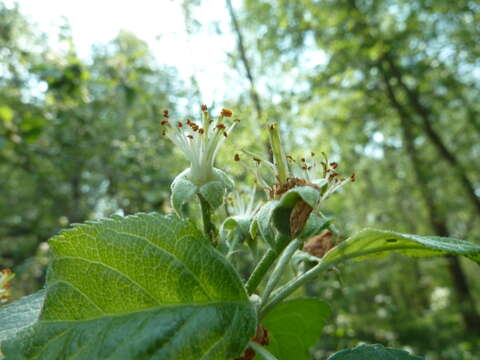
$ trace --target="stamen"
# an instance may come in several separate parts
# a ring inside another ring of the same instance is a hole
[[[233,114],[233,112],[231,110],[223,108],[221,112],[221,116],[227,117],[231,117]]]
[[[163,116],[167,118],[169,117],[169,111],[168,110],[164,110],[163,112]]]
[[[238,153],[237,152],[234,156],[234,161],[238,162],[239,160],[240,162],[240,157]]]
[[[207,105],[203,104],[201,105],[201,109],[204,113],[205,112],[208,110]]]

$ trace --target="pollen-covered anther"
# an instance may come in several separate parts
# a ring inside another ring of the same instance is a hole
[[[233,114],[233,112],[231,110],[223,108],[221,112],[221,116],[227,117],[231,117]]]

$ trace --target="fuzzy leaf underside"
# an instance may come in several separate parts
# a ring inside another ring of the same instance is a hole
[[[421,360],[424,358],[417,356],[411,355],[407,352],[403,350],[391,348],[386,348],[378,344],[373,345],[361,345],[353,349],[343,350],[329,357],[327,360]]]
[[[457,255],[464,256],[480,264],[480,246],[459,239],[434,236],[424,236],[408,234],[404,234],[391,231],[371,229],[365,229],[349,238],[331,250],[324,256],[323,261],[328,262],[347,256],[355,257],[355,260],[361,260],[386,257],[393,252],[412,257],[427,257],[447,255]]]
[[[268,330],[270,343],[265,348],[270,352],[279,360],[310,360],[309,348],[313,346],[319,340],[324,326],[331,312],[329,306],[326,302],[311,298],[297,298],[280,303],[270,311],[262,322],[263,326]]]
[[[52,359],[59,355],[79,359],[230,359],[241,352],[254,332],[256,321],[255,313],[249,302],[242,283],[235,271],[192,224],[173,215],[141,214],[124,218],[118,217],[84,225],[78,225],[49,240],[54,256],[47,275],[47,294],[39,322],[32,327],[23,331],[15,338],[5,343],[4,351],[8,359]]]
[[[15,336],[17,332],[18,332],[24,328],[29,327],[37,321],[44,301],[45,291],[42,290],[32,295],[24,297],[10,304],[0,307],[0,345],[4,341]]]

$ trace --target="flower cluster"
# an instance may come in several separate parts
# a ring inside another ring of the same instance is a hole
[[[230,125],[223,122],[228,118],[232,117],[232,111],[227,109],[222,109],[220,116],[216,119],[209,119],[208,109],[206,105],[201,105],[202,116],[202,120],[199,124],[188,119],[184,122],[171,120],[168,110],[164,110],[163,115],[164,119],[160,122],[164,127],[162,134],[168,137],[174,144],[178,146],[189,161],[191,165],[189,175],[189,179],[196,185],[200,186],[215,179],[214,163],[218,151],[235,126],[240,120],[235,118]]]
[[[288,162],[288,173],[285,181],[280,181],[275,165],[265,158],[247,151],[244,152],[252,158],[254,164],[245,162],[241,159],[239,154],[235,154],[234,160],[240,162],[248,169],[254,172],[257,183],[268,193],[270,199],[277,199],[284,193],[293,188],[299,186],[310,186],[318,189],[321,193],[321,200],[324,200],[346,184],[355,181],[355,174],[345,177],[341,176],[337,171],[338,163],[329,161],[326,155],[322,153],[323,160],[320,163],[322,171],[319,177],[314,177],[317,166],[316,155],[312,152],[307,156],[296,159],[290,155],[285,155]]]

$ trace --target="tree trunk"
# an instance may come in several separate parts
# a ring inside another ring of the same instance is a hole
[[[439,135],[433,127],[431,120],[433,114],[431,110],[421,103],[418,91],[407,86],[403,80],[402,74],[400,70],[393,60],[390,54],[386,54],[385,58],[393,75],[406,95],[410,105],[422,121],[422,128],[431,142],[435,147],[443,159],[447,161],[462,184],[465,191],[472,204],[480,215],[480,198],[476,195],[474,186],[462,165],[457,158],[454,152],[450,151]]]
[[[410,158],[416,179],[421,191],[422,196],[426,206],[431,226],[438,236],[448,237],[449,233],[444,216],[437,208],[430,190],[427,183],[427,177],[422,168],[420,158],[414,144],[414,136],[409,118],[409,115],[405,107],[399,102],[391,85],[390,80],[385,69],[381,69],[389,100],[399,115],[402,131],[403,138],[409,158]],[[480,334],[480,316],[477,311],[475,305],[466,277],[459,260],[456,256],[448,256],[449,269],[453,282],[454,289],[460,306],[460,310],[466,329],[470,332]]]

